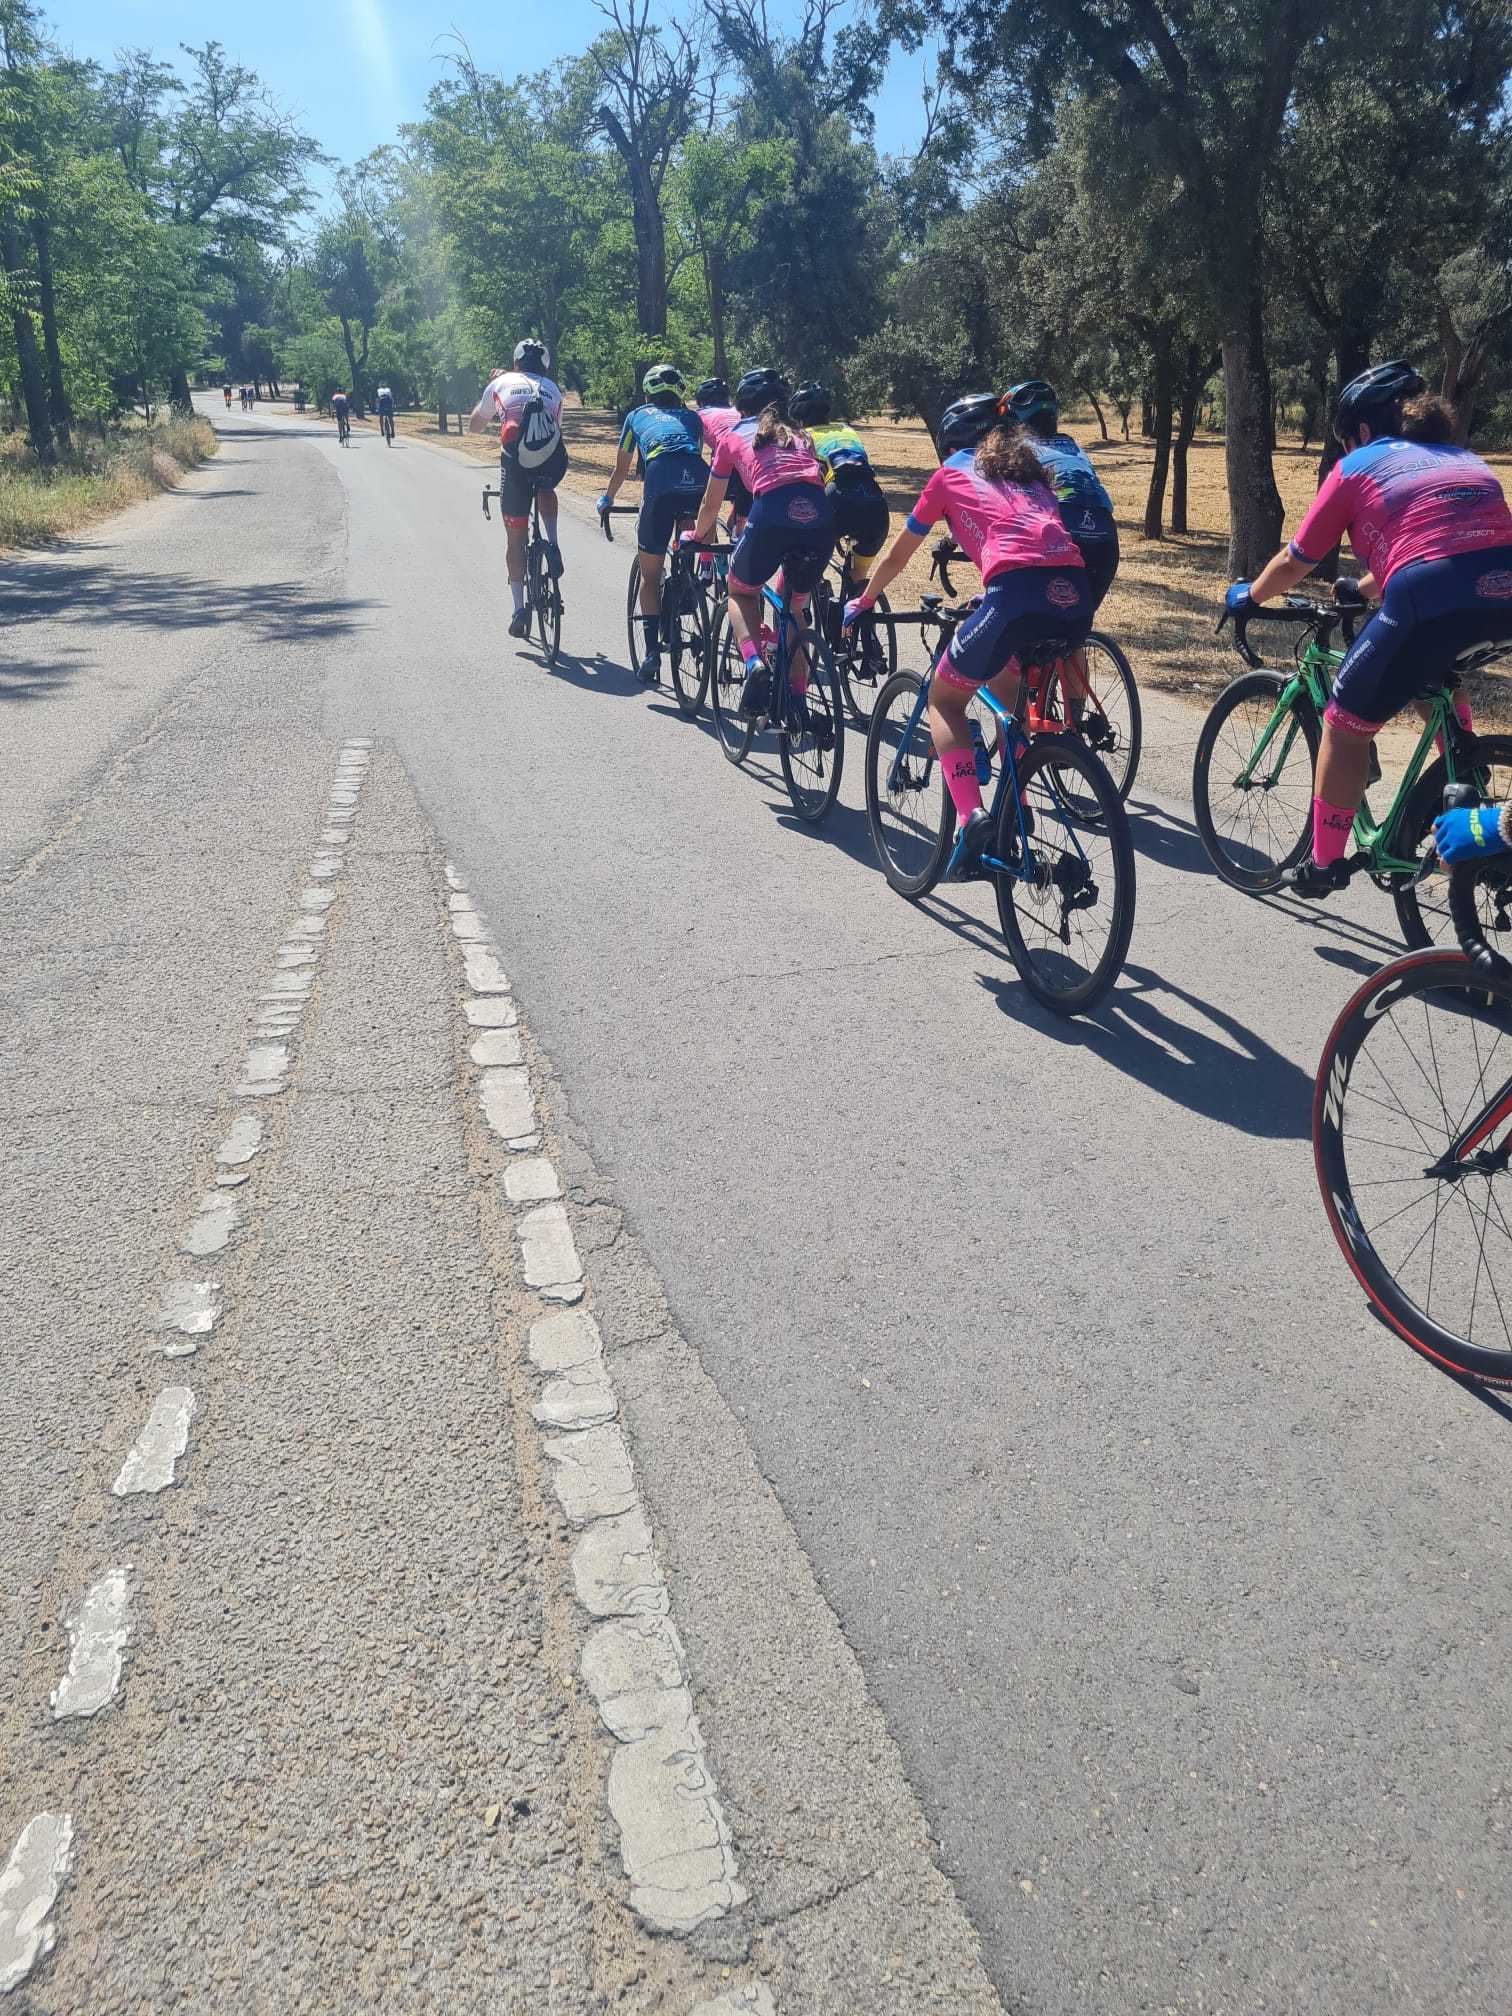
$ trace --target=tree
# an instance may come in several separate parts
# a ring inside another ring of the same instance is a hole
[[[691,136],[682,150],[675,187],[678,222],[684,234],[696,247],[701,264],[712,340],[714,374],[728,380],[730,373],[727,343],[727,300],[731,265],[754,244],[758,218],[765,204],[780,199],[788,189],[787,159],[781,143],[771,140],[741,143],[732,130]]]

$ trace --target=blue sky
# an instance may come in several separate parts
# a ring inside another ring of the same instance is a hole
[[[453,0],[441,7],[402,0],[262,0],[250,7],[209,8],[200,0],[61,0],[46,9],[59,41],[77,55],[107,63],[121,47],[149,47],[165,58],[176,58],[180,43],[219,39],[231,55],[253,67],[330,154],[347,163],[392,137],[400,122],[418,116],[431,83],[441,72],[436,39],[453,26],[466,37],[480,66],[507,76],[539,70],[560,56],[579,52],[604,23],[589,0],[550,0],[550,4],[480,4],[480,0]],[[878,143],[886,151],[902,151],[916,144],[923,123],[919,104],[923,57],[896,57],[877,105]],[[772,16],[780,21],[790,0],[774,0]]]

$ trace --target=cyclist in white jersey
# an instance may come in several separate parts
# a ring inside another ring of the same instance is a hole
[[[500,502],[507,535],[506,564],[513,605],[508,634],[518,638],[528,634],[529,614],[525,604],[527,533],[532,497],[537,499],[552,572],[559,578],[564,569],[559,546],[556,488],[566,471],[568,458],[561,432],[562,391],[548,375],[549,353],[538,339],[523,339],[515,348],[512,368],[496,372],[469,417],[468,432],[479,433],[497,425],[501,444]]]

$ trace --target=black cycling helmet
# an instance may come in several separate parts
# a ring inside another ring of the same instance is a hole
[[[818,381],[805,381],[795,390],[788,401],[788,419],[800,425],[826,422],[831,416],[833,405],[831,393]]]
[[[1357,438],[1360,422],[1368,423],[1374,435],[1395,433],[1400,424],[1402,402],[1426,390],[1424,378],[1405,360],[1396,360],[1367,368],[1341,390],[1333,415],[1333,432],[1342,445]]]
[[[548,370],[550,361],[548,348],[540,339],[526,338],[516,344],[513,354],[513,364],[516,368],[543,371]]]
[[[721,407],[729,404],[729,396],[726,381],[719,377],[709,377],[699,383],[694,394],[697,407]]]
[[[1058,400],[1054,387],[1041,378],[1017,383],[1009,389],[1005,399],[1006,408],[1019,422],[1027,424],[1042,415],[1054,420],[1058,418]]]
[[[788,381],[773,367],[758,367],[743,374],[735,389],[734,404],[741,415],[748,417],[761,412],[773,404],[784,410],[789,392]]]
[[[941,452],[948,455],[976,446],[1004,417],[1004,403],[996,394],[969,394],[955,401],[945,412],[940,423],[939,440]]]

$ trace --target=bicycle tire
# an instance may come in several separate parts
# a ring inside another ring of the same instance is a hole
[[[728,761],[738,766],[743,763],[750,749],[754,734],[754,725],[739,714],[739,702],[744,683],[744,667],[731,628],[726,620],[713,665],[710,695],[713,714],[721,750]]]
[[[629,669],[634,673],[638,673],[642,657],[642,639],[639,633],[639,592],[641,579],[638,553],[631,555],[626,600],[626,617],[629,658]]]
[[[849,645],[837,651],[835,657],[843,683],[846,702],[853,719],[863,731],[868,727],[881,692],[897,669],[897,635],[891,624],[877,625],[871,617],[863,616],[857,624]],[[868,640],[874,648],[876,669],[871,673],[865,668]],[[875,610],[885,615],[890,613],[890,604],[885,595],[878,595]]]
[[[824,821],[836,801],[843,772],[846,734],[844,695],[833,654],[827,641],[811,628],[803,631],[803,644],[808,663],[809,685],[804,699],[809,731],[796,736],[788,725],[778,727],[779,759],[795,815],[806,824],[816,825]],[[799,627],[791,616],[786,619],[791,631]]]
[[[1512,1176],[1504,1169],[1469,1169],[1451,1184],[1436,1177],[1440,1131],[1447,1146],[1471,1116],[1463,1088],[1486,1099],[1488,1067],[1500,1051],[1512,1071],[1512,974],[1486,974],[1457,950],[1436,948],[1409,953],[1370,976],[1342,1007],[1322,1051],[1314,1086],[1312,1129],[1315,1170],[1329,1226],[1355,1279],[1382,1320],[1414,1350],[1451,1373],[1491,1386],[1512,1386],[1512,1340],[1502,1308],[1512,1308],[1512,1281],[1503,1296],[1492,1286],[1483,1303],[1502,1333],[1498,1349],[1475,1343],[1473,1333],[1487,1234],[1505,1229],[1512,1206]],[[1389,1078],[1380,1058],[1402,1071],[1411,1091],[1411,1111],[1397,1101],[1404,1124],[1395,1142]],[[1450,1304],[1472,1248],[1478,1256],[1466,1321],[1454,1322]],[[1362,1072],[1361,1111],[1368,1114],[1368,1130],[1351,1137],[1349,1093],[1357,1071]],[[1432,1069],[1412,1060],[1408,1037],[1422,1015]],[[1441,1251],[1450,1289],[1436,1317],[1431,1307]],[[1359,1195],[1380,1188],[1386,1216],[1368,1224],[1372,1201]],[[1477,1221],[1473,1188],[1485,1179],[1488,1199]],[[1420,1199],[1402,1198],[1413,1181],[1427,1185]],[[1499,1178],[1502,1200],[1492,1209],[1489,1186]],[[1443,1120],[1426,1112],[1436,1098]],[[1468,1055],[1462,1043],[1466,1030],[1473,1033]],[[1384,1234],[1396,1227],[1386,1252]],[[1379,1037],[1379,1055],[1368,1048]]]
[[[919,901],[935,887],[947,861],[955,823],[953,807],[940,772],[926,718],[921,717],[905,750],[902,739],[924,680],[916,673],[905,671],[894,674],[878,696],[867,732],[865,790],[868,825],[878,858],[890,886],[910,901]],[[938,808],[931,822],[928,809],[938,793]],[[895,758],[906,773],[899,780],[894,771]],[[891,791],[886,784],[889,774],[896,776]]]
[[[1093,710],[1084,712],[1080,723],[1062,719],[1062,681],[1058,678],[1046,681],[1042,706],[1051,732],[1071,734],[1100,759],[1121,799],[1126,802],[1135,781],[1142,748],[1142,712],[1137,683],[1126,655],[1109,635],[1090,631],[1084,645]]]
[[[1244,673],[1231,682],[1209,711],[1198,738],[1193,765],[1193,803],[1195,823],[1205,850],[1221,880],[1248,893],[1261,893],[1278,888],[1286,871],[1297,864],[1310,849],[1312,788],[1321,728],[1311,703],[1301,694],[1292,713],[1298,732],[1285,752],[1284,827],[1267,833],[1271,851],[1262,851],[1251,837],[1245,857],[1229,850],[1235,844],[1220,833],[1211,798],[1212,767],[1226,726],[1245,707],[1254,709],[1248,732],[1241,730],[1224,745],[1225,760],[1233,760],[1236,778],[1287,682],[1275,673],[1262,670]],[[1245,788],[1267,792],[1280,788],[1278,782]],[[1305,776],[1298,761],[1299,743],[1305,756]],[[1288,732],[1282,724],[1276,739]]]
[[[1448,905],[1448,877],[1435,878],[1442,894],[1429,896],[1429,885],[1415,878],[1396,881],[1391,892],[1404,942],[1412,950],[1455,942],[1455,931]],[[1443,810],[1448,776],[1445,760],[1438,758],[1422,772],[1387,841],[1390,853],[1427,860],[1433,822]],[[1475,735],[1469,752],[1470,780],[1482,798],[1500,802],[1512,796],[1512,734]],[[1506,869],[1476,879],[1476,902],[1483,934],[1494,947],[1507,948],[1509,886]]]
[[[1031,745],[1019,769],[1019,799],[1034,819],[1027,846],[1036,872],[1032,880],[1001,872],[994,876],[1000,923],[1010,955],[1025,986],[1043,1006],[1064,1017],[1084,1013],[1096,1006],[1114,984],[1126,958],[1134,921],[1136,874],[1134,850],[1126,811],[1101,761],[1073,737],[1040,736]],[[1083,928],[1070,922],[1100,903],[1104,875],[1113,881],[1104,943],[1087,965]],[[1022,846],[1015,795],[1011,788],[1003,792],[997,839],[998,859],[1017,862]],[[1068,770],[1079,774],[1073,795],[1060,782]],[[1063,832],[1070,844],[1061,846],[1054,836]]]
[[[673,694],[682,716],[696,720],[702,708],[710,680],[708,604],[698,585],[684,578],[669,585],[675,605],[672,610],[667,639]]]
[[[548,664],[554,666],[559,657],[562,608],[560,592],[547,564],[547,556],[544,541],[532,541],[529,559],[529,592],[541,645]]]

